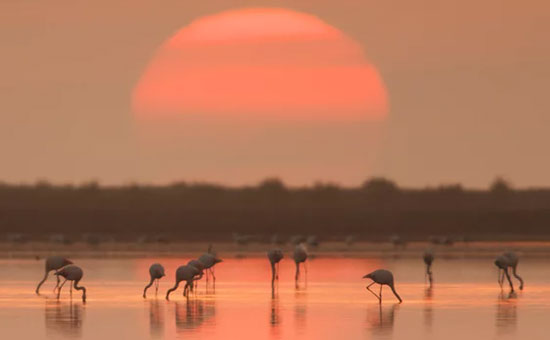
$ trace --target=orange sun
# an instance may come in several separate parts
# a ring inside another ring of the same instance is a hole
[[[133,110],[140,119],[146,119],[200,115],[217,117],[318,120],[377,120],[385,117],[388,111],[386,90],[376,69],[366,59],[361,47],[343,33],[314,16],[286,9],[270,8],[232,10],[201,18],[184,27],[160,47],[136,86],[133,95]]]

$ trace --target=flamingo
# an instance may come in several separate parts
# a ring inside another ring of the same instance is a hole
[[[200,256],[198,259],[203,265],[205,270],[207,271],[207,281],[208,279],[208,273],[209,271],[212,276],[215,284],[216,277],[215,279],[215,277],[213,269],[214,265],[223,261],[222,259],[217,258],[214,254],[210,253],[210,248],[208,252]]]
[[[193,280],[195,276],[200,274],[199,270],[196,267],[188,265],[184,265],[177,268],[175,278],[175,286],[167,291],[166,296],[166,300],[169,300],[169,296],[171,292],[177,289],[181,281],[186,281],[186,286],[185,284],[183,295],[188,298],[189,296],[188,289],[193,290]]]
[[[368,278],[374,281],[365,288],[368,290],[379,299],[379,303],[382,304],[382,289],[383,285],[388,285],[391,289],[393,293],[399,301],[399,303],[403,303],[401,298],[396,291],[394,285],[394,279],[393,275],[390,271],[383,269],[378,269],[364,276],[363,278]],[[380,286],[380,291],[379,296],[373,291],[369,288],[375,283],[378,283]]]
[[[499,255],[496,259],[494,263],[499,269],[498,278],[498,282],[501,287],[501,289],[504,281],[504,275],[505,275],[509,283],[511,290],[511,292],[514,292],[514,288],[508,272],[508,267],[510,267],[511,266],[509,260],[509,258],[503,255]],[[501,271],[503,271],[503,273],[501,276]]]
[[[433,281],[431,267],[432,264],[434,259],[434,255],[432,251],[430,250],[426,250],[423,256],[423,260],[426,265],[426,276],[428,277],[430,285],[431,287]]]
[[[151,287],[156,280],[155,294],[157,294],[158,293],[159,281],[161,278],[165,276],[165,272],[164,268],[161,264],[157,263],[155,263],[151,265],[149,269],[150,277],[151,278],[149,284],[145,286],[143,293],[143,298],[146,298],[146,293],[147,289]]]
[[[519,260],[519,259],[518,255],[514,252],[509,251],[503,254],[508,260],[509,265],[512,269],[512,273],[514,277],[515,277],[519,280],[520,284],[519,289],[523,291],[523,287],[524,283],[523,280],[517,273],[517,267]]]
[[[298,284],[299,274],[299,267],[300,263],[304,263],[305,270],[307,276],[307,268],[305,264],[305,260],[306,261],[308,256],[306,247],[301,243],[296,246],[293,254],[293,258],[296,264],[296,270],[295,279],[296,285]]]
[[[270,262],[272,270],[272,280],[271,282],[273,287],[273,285],[276,278],[278,280],[279,267],[279,263],[284,256],[281,250],[279,249],[272,249],[267,252],[267,256]]]
[[[55,270],[56,272],[60,269],[68,265],[74,264],[73,262],[63,257],[59,256],[51,256],[46,259],[45,266],[45,275],[43,279],[39,283],[36,289],[36,294],[39,294],[39,290],[42,284],[46,281],[50,271]],[[58,276],[56,276],[57,280],[56,287],[55,285],[54,291],[59,285],[60,281]]]
[[[194,260],[190,260],[187,264],[188,266],[192,266],[198,269],[199,271],[199,275],[198,275],[195,277],[194,277],[193,281],[197,281],[201,279],[204,273],[204,264],[198,260],[196,259],[192,259]],[[198,282],[194,282],[194,288],[198,287]]]
[[[72,281],[75,289],[83,291],[82,298],[83,302],[86,302],[86,288],[82,286],[78,286],[78,282],[79,283],[83,276],[83,272],[81,268],[77,266],[73,265],[69,265],[54,273],[58,276],[63,276],[65,279],[59,287],[57,297],[59,300],[61,290],[63,286],[67,280]],[[71,287],[71,294],[72,292],[72,285]]]

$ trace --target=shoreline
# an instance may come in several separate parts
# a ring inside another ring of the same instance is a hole
[[[523,257],[550,257],[550,241],[508,241],[506,242],[480,242],[456,243],[452,245],[436,245],[426,242],[411,242],[404,245],[396,246],[388,242],[357,242],[351,245],[341,242],[330,242],[322,243],[317,247],[308,246],[308,250],[312,258],[319,257],[347,257],[352,258],[371,257],[394,258],[398,257],[409,258],[421,256],[426,249],[431,249],[440,256],[449,258],[488,257],[493,257],[505,251],[510,250],[516,251]],[[208,250],[209,242],[185,242],[141,244],[137,243],[111,242],[94,246],[80,242],[68,245],[43,242],[30,242],[25,244],[7,243],[0,243],[0,259],[26,259],[30,258],[39,259],[52,255],[57,254],[75,258],[140,258],[163,257],[194,257]],[[281,248],[287,257],[292,253],[294,246],[289,244],[281,245],[254,243],[245,246],[227,242],[212,243],[214,249],[220,256],[230,258],[264,257],[268,249]]]

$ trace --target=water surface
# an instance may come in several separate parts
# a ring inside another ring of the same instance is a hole
[[[497,283],[497,272],[490,258],[437,258],[434,267],[435,282],[431,289],[425,284],[422,260],[410,258],[318,258],[310,261],[298,288],[293,284],[294,264],[287,257],[281,262],[280,282],[273,293],[270,286],[270,267],[266,258],[227,259],[216,268],[216,286],[200,281],[197,292],[188,300],[182,296],[182,288],[172,294],[170,302],[164,299],[165,291],[172,286],[174,273],[178,265],[186,263],[188,258],[141,259],[75,259],[76,263],[84,269],[85,274],[81,284],[88,288],[88,303],[82,304],[79,292],[73,291],[72,300],[67,284],[59,301],[53,295],[55,280],[52,276],[43,286],[40,297],[34,294],[35,286],[43,275],[43,261],[7,259],[0,260],[0,325],[5,339],[170,339],[174,338],[197,339],[495,339],[548,339],[550,311],[550,268],[543,259],[523,258],[518,269],[526,282],[524,290],[510,295],[508,287],[501,291]],[[394,272],[397,290],[405,302],[399,304],[388,288],[384,288],[382,305],[364,288],[369,281],[360,278],[365,274],[377,268],[387,268]],[[162,262],[168,274],[161,282],[158,296],[152,286],[146,301],[140,296],[148,278],[148,266],[154,262]]]

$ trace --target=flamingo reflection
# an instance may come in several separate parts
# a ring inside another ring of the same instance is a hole
[[[295,293],[294,314],[294,320],[298,333],[303,333],[306,328],[307,304],[307,295],[306,290],[296,289]]]
[[[204,324],[213,323],[216,314],[215,301],[213,300],[202,300],[199,299],[195,300],[190,300],[186,302],[175,302],[175,315],[176,327],[178,331],[183,331],[183,332],[195,330]]]
[[[497,332],[501,334],[505,334],[509,335],[514,333],[516,329],[517,325],[517,297],[516,293],[512,292],[508,294],[501,292],[498,297],[496,305],[496,324]]]
[[[433,295],[433,288],[434,287],[430,286],[424,290],[424,323],[426,327],[426,328],[431,329],[433,322],[433,307],[432,303]]]
[[[69,338],[76,338],[82,336],[83,312],[83,307],[81,303],[72,301],[68,302],[64,302],[54,299],[47,299],[45,303],[45,324],[47,332],[51,332]]]
[[[163,337],[164,329],[164,304],[161,304],[159,300],[151,300],[149,304],[149,313],[150,329],[150,333],[151,337],[155,338],[159,338]]]
[[[367,328],[370,329],[373,335],[381,335],[386,336],[391,333],[392,333],[399,304],[396,303],[390,306],[385,305],[370,305],[367,309]]]

